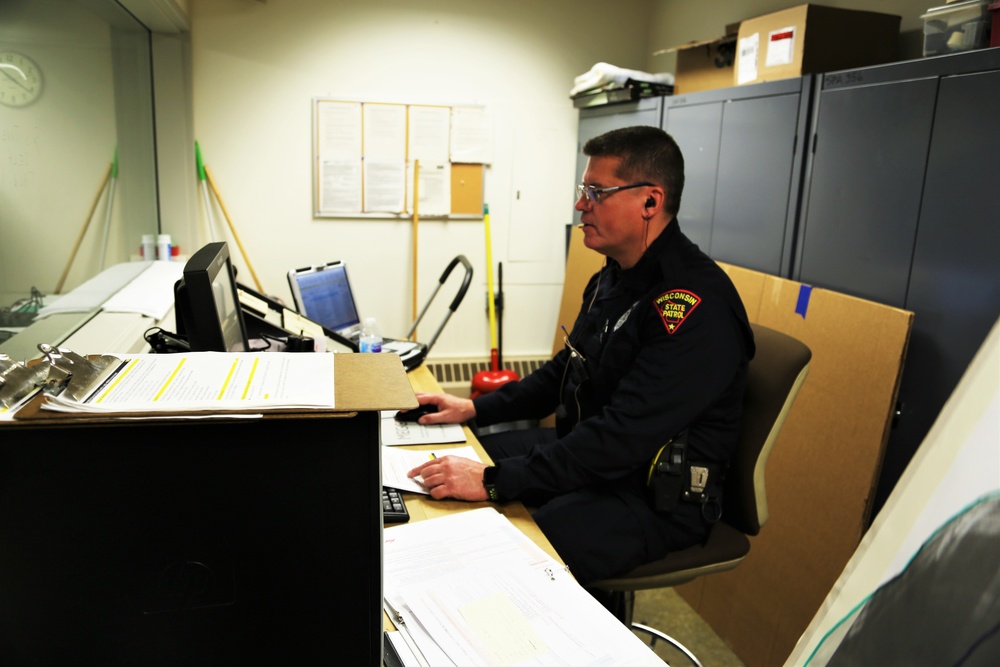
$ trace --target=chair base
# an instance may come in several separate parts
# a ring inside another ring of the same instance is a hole
[[[651,638],[649,643],[650,647],[654,647],[657,640],[662,640],[667,642],[683,653],[696,667],[704,667],[693,653],[677,640],[666,634],[654,628],[638,623],[631,623],[630,627],[635,630],[648,634]]]
[[[681,652],[697,667],[703,667],[695,655],[681,643],[672,637],[654,628],[633,621],[633,613],[635,602],[635,591],[612,591],[609,610],[625,625],[632,629],[646,634],[650,636],[648,644],[653,649],[658,640],[665,641]]]

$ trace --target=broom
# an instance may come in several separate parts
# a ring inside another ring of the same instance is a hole
[[[474,398],[480,395],[494,391],[506,383],[521,379],[514,371],[502,369],[500,361],[500,351],[498,346],[497,323],[493,283],[491,242],[490,219],[488,205],[484,205],[484,222],[486,238],[487,282],[487,295],[491,344],[490,369],[475,373],[472,380],[471,397]]]

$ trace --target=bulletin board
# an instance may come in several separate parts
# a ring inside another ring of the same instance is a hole
[[[492,160],[492,120],[486,108],[481,106],[456,106],[347,101],[331,98],[313,98],[314,217],[338,218],[407,218],[418,212],[420,218],[483,218],[484,169]]]

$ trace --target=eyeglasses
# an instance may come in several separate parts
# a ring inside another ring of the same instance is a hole
[[[633,184],[604,188],[598,188],[582,183],[576,186],[578,197],[583,196],[589,201],[595,203],[600,203],[607,196],[619,191],[648,186],[652,186],[655,184],[648,182],[642,182]]]

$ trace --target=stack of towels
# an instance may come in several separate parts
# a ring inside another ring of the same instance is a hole
[[[645,82],[674,85],[674,73],[649,73],[617,67],[608,63],[598,62],[587,72],[574,78],[574,85],[570,93],[570,97],[574,97],[582,93],[601,89],[623,87],[628,79]]]

